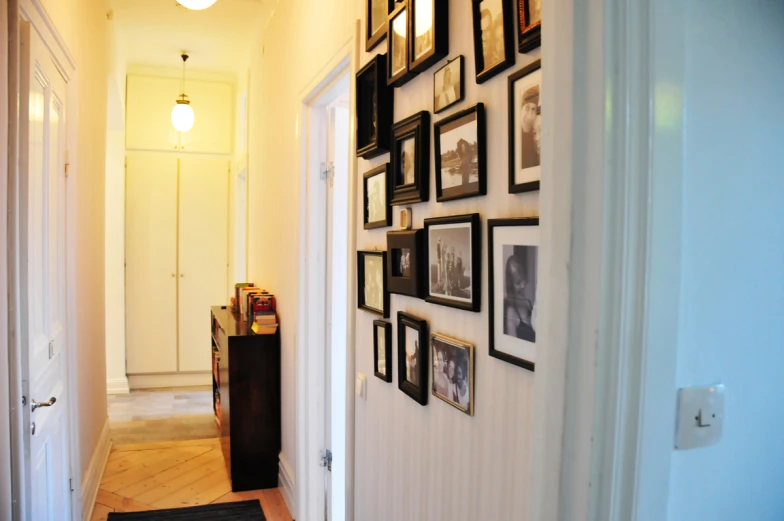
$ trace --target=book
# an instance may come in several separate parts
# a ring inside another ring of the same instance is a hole
[[[236,310],[240,302],[240,292],[241,288],[251,287],[255,286],[255,283],[235,283],[235,293],[233,305],[232,307]]]

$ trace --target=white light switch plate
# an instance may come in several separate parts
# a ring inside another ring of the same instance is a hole
[[[723,431],[725,404],[725,386],[720,384],[712,386],[683,388],[678,390],[678,421],[675,445],[677,449],[684,450],[716,444],[720,441]]]
[[[355,394],[360,397],[364,399],[366,398],[366,376],[362,373],[357,373],[355,385]]]

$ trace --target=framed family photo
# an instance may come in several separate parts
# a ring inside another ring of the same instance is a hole
[[[508,82],[509,128],[509,194],[539,190],[541,178],[541,60],[537,60],[509,77]]]
[[[428,397],[428,349],[427,344],[429,336],[427,322],[424,320],[404,312],[398,312],[398,379],[399,389],[409,396],[421,405],[427,405]]]
[[[490,303],[489,320],[489,355],[534,372],[536,361],[537,293],[538,279],[538,250],[540,239],[538,218],[517,218],[513,219],[493,219],[488,221],[489,294]]]
[[[376,251],[357,251],[358,297],[358,308],[367,311],[385,318],[389,318],[389,295],[386,276],[387,264],[387,253]]]
[[[366,0],[365,6],[366,10],[366,23],[365,48],[366,52],[370,51],[386,38],[387,34],[387,26],[388,16],[392,11],[394,7],[394,0]]]
[[[518,51],[521,53],[526,53],[542,45],[541,43],[542,0],[517,0],[518,6]]]
[[[435,63],[448,55],[449,49],[449,18],[448,14],[449,0],[408,0],[410,8],[410,22],[409,32],[411,36],[409,48],[409,61],[411,71],[418,73],[426,70]]]
[[[392,382],[392,324],[381,320],[376,320],[373,322],[374,336],[374,375],[386,382]]]
[[[483,195],[487,193],[485,122],[484,103],[479,103],[439,121],[434,125],[435,139],[435,159],[436,193],[438,202]]]
[[[424,295],[424,269],[422,245],[424,234],[422,229],[387,232],[387,249],[389,257],[388,268],[388,284],[390,293],[406,295],[422,299]]]
[[[427,276],[426,301],[437,304],[475,312],[480,312],[481,284],[481,248],[480,215],[471,214],[447,217],[425,219],[424,224],[428,271]]]
[[[410,69],[409,50],[409,8],[408,1],[398,3],[394,11],[389,15],[387,24],[389,55],[389,59],[387,63],[387,82],[389,86],[396,88],[402,86],[418,74]]]
[[[387,54],[377,54],[356,74],[356,126],[357,156],[367,159],[389,152],[390,129],[393,117],[394,94],[392,88],[387,85],[385,77]]]
[[[460,55],[447,63],[434,73],[434,95],[433,112],[438,113],[455,104],[464,99],[464,56]]]
[[[432,356],[432,394],[470,416],[474,416],[474,345],[439,334],[434,333],[431,338]]]
[[[367,172],[363,175],[364,229],[372,229],[391,226],[392,222],[392,208],[389,203],[390,193],[388,183],[388,178],[389,164],[387,163]]]
[[[476,78],[476,82],[480,84],[490,79],[504,70],[514,65],[515,61],[513,26],[513,16],[511,5],[508,0],[471,0],[473,12],[473,28]]]
[[[426,202],[429,198],[429,178],[430,116],[428,111],[421,111],[393,125],[391,146],[392,186],[393,193],[391,205],[403,205],[419,202]]]

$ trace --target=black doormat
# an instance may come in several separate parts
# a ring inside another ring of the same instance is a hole
[[[259,500],[250,500],[248,501],[172,509],[125,513],[109,513],[108,521],[266,521]]]

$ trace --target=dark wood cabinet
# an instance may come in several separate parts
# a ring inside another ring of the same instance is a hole
[[[255,335],[248,324],[227,308],[212,307],[213,382],[214,409],[225,461],[234,492],[278,487],[278,465],[281,446],[281,418],[280,333],[265,335]]]

